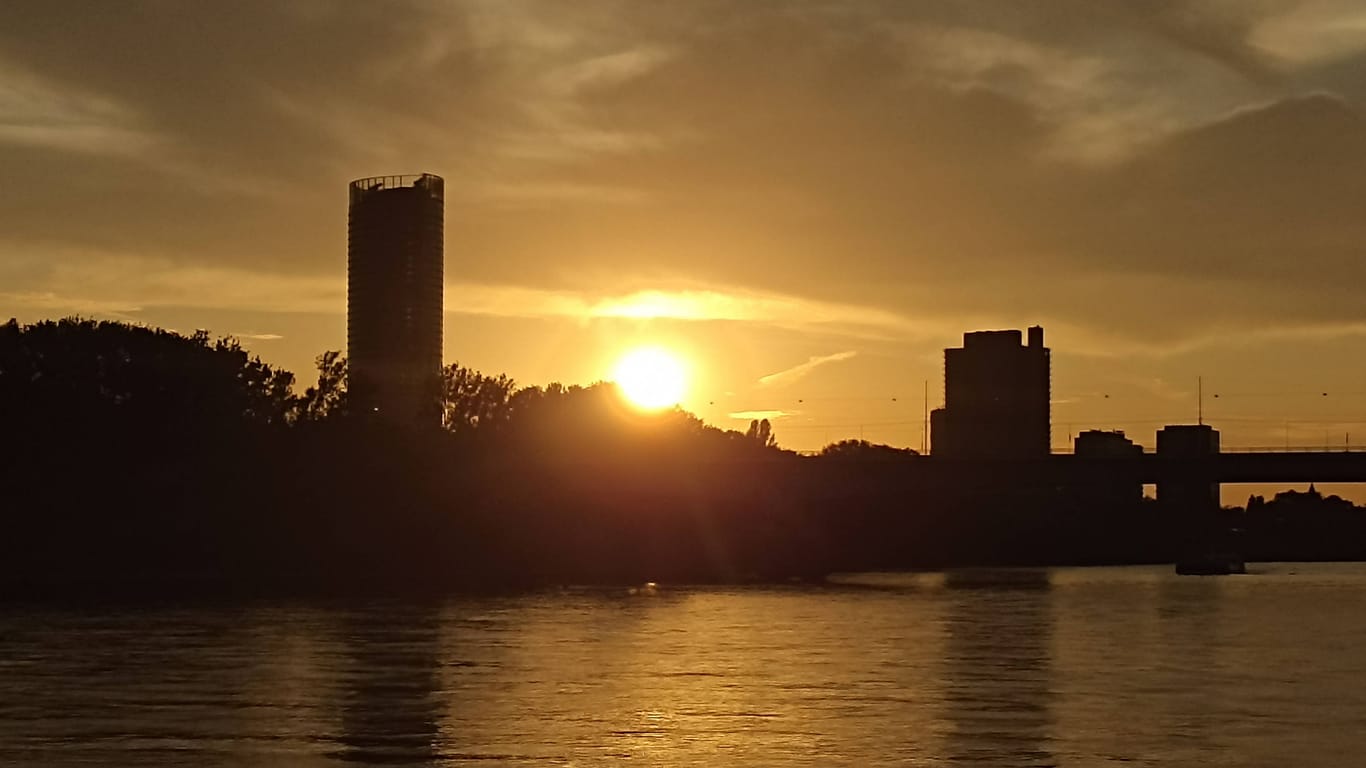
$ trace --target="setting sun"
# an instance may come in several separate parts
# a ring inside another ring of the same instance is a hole
[[[686,376],[683,365],[672,353],[657,347],[648,347],[633,350],[618,361],[612,373],[612,380],[617,384],[625,398],[635,406],[644,409],[659,409],[675,405],[681,400],[686,388]]]

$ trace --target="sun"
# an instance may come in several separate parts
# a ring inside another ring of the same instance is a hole
[[[620,359],[613,370],[612,379],[618,386],[626,399],[636,407],[647,410],[661,409],[676,405],[686,392],[686,372],[678,358],[666,350],[656,347],[645,347],[632,350]]]

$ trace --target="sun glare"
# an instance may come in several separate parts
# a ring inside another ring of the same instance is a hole
[[[686,388],[686,376],[684,368],[677,358],[667,351],[656,347],[647,347],[631,351],[617,362],[611,377],[628,401],[638,408],[649,410],[665,408],[675,405],[682,399]]]

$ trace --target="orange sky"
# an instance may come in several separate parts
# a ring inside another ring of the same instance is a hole
[[[716,425],[741,428],[752,414],[769,413],[781,444],[803,450],[850,436],[919,448],[925,381],[933,408],[941,400],[941,352],[966,330],[1044,324],[1053,351],[1054,447],[1084,427],[1122,428],[1149,447],[1159,424],[1195,418],[1197,376],[1205,378],[1205,418],[1223,431],[1226,446],[1366,444],[1366,312],[1358,291],[1366,275],[1366,12],[1355,2],[881,2],[448,2],[11,3],[0,9],[0,315],[28,321],[71,313],[237,335],[268,360],[305,374],[314,354],[344,347],[346,181],[366,175],[431,171],[447,178],[446,359],[532,383],[602,379],[624,349],[646,342],[675,348],[696,374],[685,406]]]

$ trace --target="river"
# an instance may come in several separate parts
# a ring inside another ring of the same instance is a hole
[[[912,766],[1338,766],[1358,764],[1366,748],[1366,565],[1254,563],[1245,577],[1178,577],[1157,567],[854,575],[826,587],[591,589],[426,603],[253,602],[238,604],[0,607],[0,766],[622,765],[673,766],[905,765]]]

